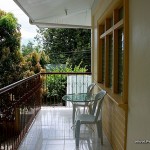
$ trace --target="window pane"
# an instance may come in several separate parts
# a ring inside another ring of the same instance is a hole
[[[119,29],[118,32],[118,93],[122,93],[123,81],[123,61],[124,47],[124,38],[123,29]]]
[[[123,19],[123,8],[122,6],[119,10],[119,20]]]
[[[112,85],[112,77],[113,63],[113,36],[111,35],[109,35],[109,86],[111,89]]]
[[[104,79],[105,69],[105,42],[103,38],[102,41],[102,83],[104,83]]]

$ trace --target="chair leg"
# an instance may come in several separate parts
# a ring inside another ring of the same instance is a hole
[[[91,114],[92,110],[92,105],[90,103],[88,107],[89,111],[88,113]]]
[[[76,143],[76,147],[79,147],[79,143],[80,133],[80,120],[77,120],[76,125],[75,133]]]
[[[98,137],[101,138],[101,143],[103,146],[103,138],[102,125],[102,121],[100,119],[97,123],[97,125]]]

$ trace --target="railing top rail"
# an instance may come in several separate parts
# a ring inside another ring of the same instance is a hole
[[[31,79],[36,77],[37,76],[41,74],[39,73],[34,75],[33,75],[24,79],[20,80],[5,87],[0,89],[0,94],[1,94],[13,88],[14,88],[19,85]]]
[[[89,72],[47,72],[45,73],[41,73],[41,75],[50,74],[65,74],[78,75],[91,75],[93,73]]]
[[[59,74],[66,75],[64,74],[69,75],[67,74],[72,75],[91,75],[91,72],[47,72],[45,73],[40,73],[36,74],[24,79],[18,81],[5,87],[0,89],[0,94],[1,94],[9,90],[14,88],[19,85],[27,81],[32,79],[41,74],[41,75],[50,74]]]

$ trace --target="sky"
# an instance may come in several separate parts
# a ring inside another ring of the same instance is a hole
[[[37,34],[36,29],[38,29],[35,25],[31,25],[29,22],[29,19],[27,15],[23,12],[13,0],[0,0],[0,9],[6,12],[12,12],[14,15],[18,20],[18,22],[21,26],[21,45],[24,45],[22,44],[26,45],[28,42],[29,41],[33,42],[34,38],[36,35]]]

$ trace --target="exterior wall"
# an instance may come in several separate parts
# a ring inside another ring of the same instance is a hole
[[[106,135],[114,150],[125,150],[126,148],[126,143],[127,117],[127,109],[123,109],[120,107],[118,105],[111,96],[111,95],[108,94],[105,98],[105,100],[103,106],[103,129]],[[96,83],[97,81],[97,69],[98,53],[97,48],[98,50],[98,44],[97,42],[99,37],[98,36],[98,20],[107,14],[107,12],[106,11],[109,6],[111,9],[111,5],[115,5],[114,6],[120,1],[118,0],[97,0],[93,6],[92,13],[92,34],[93,32],[92,39],[93,37],[92,46],[92,69],[93,79]],[[100,88],[104,88],[98,83],[97,83]],[[110,91],[108,88],[107,91]],[[104,89],[106,90],[105,86]]]
[[[111,97],[106,96],[103,105],[103,129],[106,135],[114,150],[124,150],[126,146],[126,127],[127,115],[126,111],[125,111],[121,108],[116,105],[110,98]]]
[[[105,10],[109,5],[112,0],[95,0],[92,8],[92,62],[91,66],[94,79],[95,80],[97,80],[97,52],[98,54],[97,49],[97,41],[98,35],[97,22],[98,20],[105,11]]]
[[[110,96],[106,96],[106,100],[104,101],[103,110],[103,127],[106,134],[114,150],[119,150],[123,149],[132,150],[150,150],[150,122],[149,116],[150,112],[150,69],[150,49],[149,51],[150,45],[150,19],[149,15],[150,7],[150,0],[129,0],[129,85],[128,90],[129,88],[128,95],[128,112],[118,106],[113,100]],[[96,83],[97,79],[97,44],[98,38],[97,34],[98,32],[98,28],[97,23],[99,18],[101,18],[109,6],[113,3],[117,2],[117,0],[95,0],[95,4],[92,7],[92,38],[92,58],[93,56],[92,63],[93,79]],[[134,142],[139,140],[140,141],[149,140],[149,144],[137,144]],[[127,132],[127,142],[126,139],[126,130]],[[126,119],[128,114],[128,120]],[[125,125],[127,121],[127,126]]]
[[[150,1],[148,0],[130,0],[129,3],[129,10],[130,14],[129,23],[129,44],[130,42],[129,51],[129,96],[128,105],[129,109],[128,114],[128,120],[127,141],[127,150],[149,150],[150,148],[150,143],[149,144],[135,144],[136,139],[137,140],[149,140],[149,143],[150,141],[150,18],[149,14],[150,10]]]

